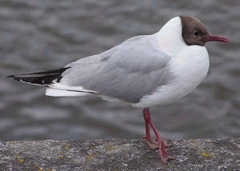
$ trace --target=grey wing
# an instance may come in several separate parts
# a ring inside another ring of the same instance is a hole
[[[171,78],[171,74],[168,67],[168,63],[171,57],[156,49],[149,36],[139,36],[130,39],[115,47],[101,54],[81,59],[67,66],[67,67],[71,67],[63,73],[63,77],[60,83],[69,85],[70,86],[81,86],[85,89],[94,91],[106,96],[119,99],[127,102],[136,103],[144,96],[152,93],[160,86],[167,84]]]

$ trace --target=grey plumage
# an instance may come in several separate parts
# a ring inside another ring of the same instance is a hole
[[[66,66],[69,67],[62,75],[60,82],[62,84],[70,86],[81,86],[85,89],[96,91],[100,94],[122,100],[127,102],[136,103],[144,96],[153,93],[159,86],[164,85],[172,78],[167,64],[171,57],[156,49],[150,38],[151,34],[145,36],[140,36],[131,38],[119,45],[103,53],[85,58],[79,60]]]
[[[51,90],[55,89],[59,91],[54,93],[54,96],[59,96],[61,92],[61,96],[71,96],[74,91],[77,95],[96,94],[118,99],[126,102],[137,103],[141,100],[141,98],[147,95],[151,95],[156,89],[166,84],[173,79],[173,74],[171,73],[168,65],[171,57],[161,51],[156,43],[157,40],[153,37],[155,35],[145,35],[143,36],[133,37],[114,47],[102,53],[77,60],[77,61],[69,64],[63,68],[43,72],[31,73],[9,76],[19,81],[26,83],[43,86],[47,86]],[[51,93],[47,95],[53,95]]]

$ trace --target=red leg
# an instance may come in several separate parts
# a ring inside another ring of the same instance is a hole
[[[146,120],[145,118],[145,114],[144,116],[145,124],[146,136],[142,138],[146,140],[146,142],[150,149],[158,149],[158,144],[157,140],[152,140],[151,137],[150,129],[149,124],[146,117]],[[166,139],[162,139],[163,143],[164,141],[165,148],[169,148],[172,147],[171,142],[170,140]],[[148,108],[144,108],[143,113],[149,113],[149,109]]]
[[[151,139],[151,137],[149,125],[147,120],[145,119],[144,122],[145,120],[145,124],[146,136],[143,138],[146,139],[148,141],[152,140]],[[143,113],[149,112],[147,110],[149,109],[145,108],[143,109]],[[145,116],[143,117],[145,118]]]
[[[145,123],[146,136],[142,138],[146,140],[146,142],[150,149],[157,149],[158,147],[158,143],[156,141],[152,141],[151,139],[151,135],[148,121],[147,120],[147,119],[144,119]],[[147,113],[149,109],[145,108],[143,109],[143,113]],[[145,114],[144,117],[145,118]]]
[[[144,108],[143,110],[143,114],[145,122],[146,133],[146,137],[145,138],[147,143],[150,148],[153,147],[158,147],[158,149],[161,159],[163,163],[166,163],[168,159],[173,159],[172,157],[168,155],[165,149],[165,145],[163,140],[161,138],[156,128],[151,119],[150,112],[149,113],[149,108]],[[151,127],[156,137],[156,141],[155,143],[151,141],[149,125]]]

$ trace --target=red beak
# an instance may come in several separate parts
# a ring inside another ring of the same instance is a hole
[[[227,38],[223,37],[215,36],[211,35],[207,37],[206,38],[206,42],[210,41],[214,41],[225,42],[229,42],[229,40]]]

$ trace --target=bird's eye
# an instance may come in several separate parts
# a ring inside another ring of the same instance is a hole
[[[193,36],[196,37],[200,35],[200,31],[199,30],[195,30],[193,33]]]

